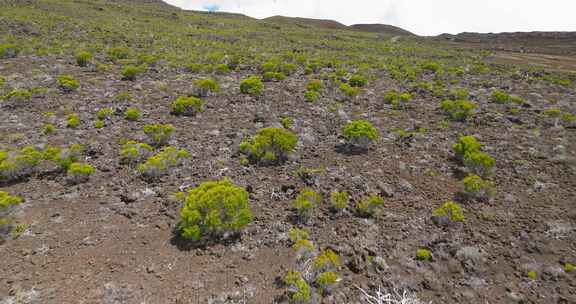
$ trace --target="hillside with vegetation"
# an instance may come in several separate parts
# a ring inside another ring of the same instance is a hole
[[[398,36],[368,25],[375,32],[256,19],[234,14],[184,11],[155,0],[0,0],[0,274],[0,303],[212,303],[572,303],[576,301],[576,210],[576,63],[570,52],[548,53],[543,48],[526,55],[521,48],[490,48],[475,42],[442,37]],[[530,34],[498,43],[530,40]]]

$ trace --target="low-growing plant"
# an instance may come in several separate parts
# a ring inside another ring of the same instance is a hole
[[[113,61],[121,60],[123,59],[127,59],[130,55],[130,51],[128,48],[124,47],[115,47],[108,49],[107,54],[108,58]]]
[[[348,207],[349,200],[349,196],[347,192],[343,191],[341,192],[339,191],[335,191],[331,193],[330,201],[332,210],[336,212],[340,212]]]
[[[366,150],[368,149],[369,145],[379,137],[379,133],[377,129],[369,122],[365,120],[357,120],[349,123],[344,127],[342,132],[348,146],[359,148]]]
[[[43,134],[46,135],[54,134],[56,131],[56,126],[52,124],[48,123],[49,124],[45,124],[43,128]]]
[[[297,141],[297,137],[290,131],[278,128],[265,128],[258,131],[258,132],[252,139],[243,141],[240,145],[240,151],[248,156],[248,157],[252,162],[264,164],[275,164],[283,162],[288,157],[286,156],[295,149]]]
[[[101,108],[97,113],[97,118],[100,120],[105,120],[109,118],[114,114],[114,110],[111,108]]]
[[[94,169],[90,164],[76,162],[71,164],[67,171],[68,178],[71,183],[73,184],[77,184],[82,183],[88,181],[89,177],[93,174],[95,170]]]
[[[526,274],[527,277],[532,280],[536,280],[537,278],[537,272],[535,271],[528,271]]]
[[[366,86],[367,82],[367,80],[364,76],[356,74],[354,75],[352,75],[348,81],[348,82],[351,87],[362,87]]]
[[[80,86],[79,82],[72,76],[70,75],[59,75],[57,79],[58,85],[61,90],[66,93],[68,93],[77,90]]]
[[[182,237],[196,242],[200,241],[204,238],[215,238],[228,237],[234,234],[238,234],[247,225],[252,222],[253,216],[249,206],[249,200],[248,193],[244,188],[234,185],[228,178],[220,181],[202,183],[200,186],[189,191],[183,207],[180,213],[180,220],[178,228]]]
[[[80,51],[76,53],[75,57],[77,65],[82,67],[86,67],[91,61],[93,57],[92,53],[91,53],[87,51]]]
[[[361,88],[359,87],[354,87],[350,85],[347,83],[341,83],[339,87],[340,90],[346,99],[352,99],[359,95],[361,92]]]
[[[124,80],[135,81],[138,75],[143,73],[144,72],[144,68],[139,66],[128,65],[123,68],[122,73],[122,79]]]
[[[220,88],[218,84],[215,80],[211,79],[199,79],[195,81],[194,80],[195,95],[199,97],[206,97],[219,92]]]
[[[293,227],[289,230],[289,237],[291,241],[295,244],[302,240],[308,240],[309,238],[309,234],[308,230],[304,229],[301,229]]]
[[[431,251],[427,249],[423,248],[419,249],[418,249],[416,253],[416,260],[429,262],[433,259]]]
[[[136,108],[130,107],[131,108],[127,108],[124,114],[124,118],[127,120],[132,121],[136,121],[140,118],[141,114],[140,110]]]
[[[465,121],[473,115],[473,111],[475,110],[476,106],[475,104],[469,101],[463,100],[458,100],[454,101],[450,100],[444,100],[441,104],[441,108],[444,112],[451,120],[458,121]]]
[[[456,144],[454,144],[452,148],[455,154],[455,156],[458,160],[463,161],[466,154],[478,151],[480,151],[482,144],[477,141],[475,137],[471,136],[462,136]]]
[[[13,181],[29,175],[33,172],[36,166],[42,161],[43,157],[42,152],[32,146],[28,146],[21,149],[22,150],[8,151],[0,150],[0,181]]]
[[[388,92],[384,95],[384,102],[391,105],[393,109],[406,109],[408,106],[413,96],[409,93],[397,93],[399,92],[393,90]]]
[[[169,174],[169,171],[181,164],[185,159],[189,158],[189,153],[185,150],[179,150],[173,147],[165,147],[156,154],[150,157],[143,163],[138,166],[137,169],[141,176],[149,180],[154,180],[166,175]]]
[[[13,58],[17,57],[20,52],[20,47],[14,44],[8,43],[4,44],[0,44],[0,59],[6,59]]]
[[[289,271],[284,279],[284,283],[289,287],[290,295],[290,299],[291,303],[295,303],[302,304],[307,303],[311,300],[312,294],[312,290],[310,285],[304,280],[300,272],[294,271]]]
[[[312,266],[314,270],[318,273],[337,270],[341,266],[341,262],[339,256],[335,252],[330,249],[326,249],[321,251],[321,252],[314,260]]]
[[[122,91],[124,92],[121,92],[117,93],[114,99],[117,102],[127,102],[132,101],[132,98],[128,92]]]
[[[321,195],[309,188],[305,188],[300,191],[294,202],[293,206],[296,212],[296,215],[299,221],[303,223],[307,223],[312,216],[313,211],[320,203],[322,199]]]
[[[511,96],[506,93],[500,90],[494,90],[491,95],[491,100],[496,103],[503,104],[507,103],[511,101]]]
[[[203,111],[203,107],[204,103],[201,99],[195,97],[189,96],[191,97],[181,96],[174,101],[171,106],[171,113],[176,115],[193,116]]]
[[[104,120],[101,120],[99,119],[94,122],[94,126],[96,129],[100,129],[104,128],[106,124]]]
[[[146,134],[148,138],[148,142],[153,146],[157,147],[166,145],[170,140],[175,129],[171,124],[149,124],[144,126],[143,130],[145,134]]]
[[[78,162],[84,153],[85,149],[83,145],[77,144],[72,144],[71,146],[65,149],[61,149],[60,147],[46,147],[43,152],[43,159],[52,161],[56,163],[59,167],[61,171],[68,171],[72,164]]]
[[[286,77],[286,75],[284,73],[280,72],[265,72],[263,75],[263,80],[266,81],[274,81],[279,82],[285,79]]]
[[[120,154],[120,162],[124,164],[134,165],[140,163],[145,160],[150,156],[154,149],[150,145],[143,143],[139,143],[135,141],[127,141],[122,147]]]
[[[474,152],[469,152],[464,155],[464,164],[471,172],[484,178],[489,177],[493,172],[495,166],[496,160],[491,156],[486,153],[478,151],[472,151]]]
[[[317,276],[316,275],[315,283],[317,287],[321,289],[324,294],[329,294],[334,288],[338,283],[340,279],[337,273],[333,271],[328,271],[322,273]]]
[[[468,100],[470,96],[470,94],[468,90],[464,88],[452,88],[449,93],[449,97],[453,100]]]
[[[23,201],[22,197],[8,195],[9,193],[0,190],[0,240],[2,240],[4,236],[2,235],[7,233],[11,231],[12,221],[11,214],[16,206],[20,205]]]
[[[79,126],[80,122],[80,120],[77,114],[69,114],[67,117],[67,127],[70,128],[76,128]]]
[[[312,103],[318,100],[321,96],[320,92],[309,90],[304,93],[304,98],[306,102]]]
[[[373,216],[376,212],[377,209],[384,205],[384,200],[380,195],[372,194],[358,202],[356,206],[357,211],[359,215],[365,217],[369,217]]]
[[[280,122],[285,129],[291,129],[293,127],[294,123],[294,119],[290,117],[284,117],[282,118],[281,118]]]
[[[492,182],[487,181],[476,175],[470,175],[463,179],[464,189],[464,194],[470,199],[482,201],[489,201],[494,194],[494,187]]]
[[[250,76],[241,82],[240,89],[241,93],[250,95],[254,96],[261,95],[264,87],[260,77],[256,76]]]
[[[569,273],[574,272],[572,271],[576,270],[576,266],[573,264],[569,263],[565,263],[564,268],[564,272]]]
[[[316,79],[311,79],[308,83],[306,88],[308,92],[309,91],[321,92],[319,91],[321,91],[323,87],[323,83],[322,80]]]
[[[2,103],[10,107],[16,107],[28,104],[28,103],[32,98],[32,94],[33,93],[28,90],[24,89],[14,89],[8,93],[0,99],[0,100],[4,99]]]
[[[434,220],[438,223],[464,222],[465,219],[463,211],[459,204],[452,201],[446,201],[442,206],[438,208],[433,211],[433,216],[437,218]]]

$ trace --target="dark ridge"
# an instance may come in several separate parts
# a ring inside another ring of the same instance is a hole
[[[398,36],[417,36],[413,33],[398,27],[390,25],[382,24],[355,24],[350,26],[350,28],[360,31],[366,32],[381,33],[393,35]]]

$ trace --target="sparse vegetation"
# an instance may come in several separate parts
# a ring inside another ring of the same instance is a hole
[[[240,145],[240,151],[248,156],[248,157],[252,162],[264,164],[277,164],[286,160],[288,154],[294,150],[296,146],[297,138],[294,134],[287,130],[276,128],[266,128],[260,130],[252,139],[243,141]]]
[[[354,147],[360,148],[364,150],[367,150],[370,144],[379,137],[379,133],[377,129],[369,122],[364,120],[357,120],[349,123],[344,127],[343,131],[343,135],[348,145]]]
[[[148,138],[148,142],[153,146],[159,147],[167,144],[170,140],[175,129],[171,124],[149,124],[144,126],[143,130],[145,134],[146,134]]]
[[[339,191],[336,191],[332,192],[330,197],[331,207],[335,212],[339,212],[347,208],[348,206],[349,201],[349,197],[348,193],[344,191],[340,192]]]
[[[130,107],[131,108],[127,108],[124,114],[124,118],[127,120],[132,121],[136,121],[140,119],[141,114],[140,110],[136,108]]]
[[[418,249],[416,253],[416,260],[429,262],[432,261],[432,254],[430,250],[423,248],[422,249]]]
[[[487,181],[476,175],[470,175],[463,179],[464,188],[464,192],[466,196],[470,199],[482,201],[489,201],[494,194],[494,187],[492,182]]]
[[[86,67],[91,61],[93,57],[92,53],[91,53],[87,51],[80,51],[78,52],[77,52],[75,57],[77,65],[82,67]]]
[[[365,217],[370,217],[374,216],[378,208],[379,208],[384,205],[384,200],[380,195],[372,194],[367,197],[363,198],[362,200],[357,203],[356,208],[359,215]]]
[[[444,112],[451,120],[458,121],[465,121],[471,117],[476,107],[474,103],[464,100],[458,100],[454,101],[450,100],[446,100],[441,103],[441,107]]]
[[[194,97],[189,97],[181,96],[172,103],[171,108],[171,112],[176,115],[193,116],[203,111],[203,107],[204,103],[201,99]]]
[[[219,92],[220,91],[220,87],[216,81],[212,79],[199,79],[195,81],[194,80],[195,94],[196,96],[201,97],[206,97]]]
[[[261,80],[258,76],[251,76],[242,81],[240,88],[241,93],[250,95],[255,96],[261,95],[263,91],[264,86]]]
[[[70,75],[60,75],[57,80],[59,88],[64,92],[67,93],[74,91],[76,91],[80,86],[79,82],[72,76]]]
[[[433,216],[438,218],[437,222],[449,223],[452,222],[464,222],[465,217],[462,209],[460,205],[452,201],[446,201],[442,206],[433,211]]]
[[[185,159],[189,158],[189,153],[185,150],[179,150],[173,147],[168,147],[163,148],[156,154],[150,157],[142,164],[138,165],[137,169],[141,176],[148,180],[156,180],[161,177],[169,174],[172,169],[180,165]]]
[[[88,181],[89,177],[93,174],[95,170],[92,166],[88,164],[75,162],[71,164],[67,171],[68,178],[71,183],[74,184],[82,183]]]
[[[137,66],[127,65],[129,66],[124,67],[122,71],[122,79],[124,80],[135,81],[138,76],[144,72],[144,68]]]
[[[311,219],[313,211],[320,203],[322,199],[321,195],[317,193],[313,190],[309,188],[305,188],[300,191],[294,202],[293,206],[296,212],[296,215],[299,221],[303,223],[307,223]]]

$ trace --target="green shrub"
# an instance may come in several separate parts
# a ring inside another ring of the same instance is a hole
[[[379,133],[377,129],[369,122],[364,120],[357,120],[349,123],[343,128],[343,135],[346,141],[349,146],[357,147],[365,150],[368,149],[369,145],[375,140],[379,137]]]
[[[105,120],[109,118],[114,114],[114,110],[111,108],[102,108],[104,109],[100,109],[97,113],[97,118],[100,120]]]
[[[339,88],[345,98],[352,99],[359,95],[361,91],[362,90],[358,87],[353,87],[346,83],[341,83]]]
[[[450,100],[444,100],[441,104],[441,108],[444,112],[451,120],[458,121],[465,121],[472,116],[474,109],[475,111],[476,105],[470,101],[462,100],[458,100],[454,101]]]
[[[43,152],[43,158],[55,162],[59,166],[62,171],[67,171],[73,163],[79,162],[79,161],[85,150],[83,146],[79,144],[74,144],[64,150],[58,147],[47,147]]]
[[[13,58],[17,57],[20,52],[20,48],[17,45],[13,44],[0,44],[0,59],[4,59]]]
[[[80,87],[79,82],[70,75],[59,75],[57,79],[59,88],[64,92],[68,93],[76,90]]]
[[[231,71],[228,65],[226,64],[217,64],[215,67],[215,72],[218,74],[227,74],[231,72]]]
[[[241,93],[246,94],[248,94],[254,96],[261,95],[264,87],[260,78],[261,77],[255,76],[250,76],[241,82],[240,89]]]
[[[323,87],[323,83],[322,80],[314,79],[312,79],[308,82],[307,87],[307,91],[312,91],[319,92],[321,91]]]
[[[190,96],[190,97],[181,96],[174,101],[171,106],[171,113],[176,115],[193,116],[203,111],[203,106],[204,104],[202,100],[198,98]]]
[[[3,101],[3,104],[5,104],[11,107],[15,107],[27,104],[32,98],[32,94],[29,90],[23,89],[14,89],[2,97]]]
[[[393,110],[394,109],[405,109],[409,106],[408,105],[412,98],[412,95],[409,93],[397,93],[399,92],[393,90],[388,92],[384,95],[384,103],[392,105]]]
[[[127,102],[132,101],[132,98],[128,92],[118,92],[120,93],[116,94],[115,99],[116,102]]]
[[[127,120],[132,121],[136,121],[140,118],[141,114],[140,110],[136,108],[130,107],[131,108],[127,108],[124,114],[124,118]]]
[[[132,81],[136,80],[137,76],[142,73],[144,72],[144,68],[136,66],[128,65],[123,68],[122,73],[122,79]]]
[[[196,96],[201,97],[206,97],[212,94],[217,94],[220,90],[220,88],[218,84],[215,80],[211,79],[200,79],[195,81],[194,80],[195,94]]]
[[[452,100],[468,100],[470,96],[469,92],[467,89],[463,88],[453,88],[452,90],[451,88],[449,95]]]
[[[150,145],[143,143],[139,143],[135,141],[127,141],[122,147],[120,154],[120,162],[124,164],[134,165],[140,163],[148,158],[154,149]]]
[[[67,117],[67,127],[70,128],[76,128],[79,126],[80,122],[80,120],[77,114],[69,114]]]
[[[4,87],[6,83],[6,81],[5,77],[4,77],[0,75],[0,88]]]
[[[293,206],[296,211],[297,218],[300,222],[305,223],[309,221],[312,216],[313,210],[320,204],[321,200],[321,195],[309,188],[305,188],[300,191],[294,202]]]
[[[266,81],[275,81],[279,82],[285,79],[286,77],[286,75],[284,73],[280,72],[265,72],[263,75],[263,80]]]
[[[357,75],[352,75],[348,81],[349,85],[352,87],[364,87],[367,83],[367,79],[361,75],[355,74]]]
[[[108,58],[113,61],[121,60],[123,59],[127,59],[130,55],[130,51],[128,48],[122,47],[116,47],[108,49],[107,54]]]
[[[15,151],[6,151],[0,150],[0,181],[11,181],[20,179],[33,173],[37,165],[43,160],[43,153],[34,147],[29,146]]]
[[[86,51],[78,51],[75,56],[76,62],[78,66],[84,67],[88,66],[93,57],[93,56],[90,52]]]
[[[308,240],[309,238],[309,233],[307,230],[303,229],[296,228],[292,227],[289,231],[289,237],[291,241],[295,244],[302,240]]]
[[[490,176],[492,173],[496,162],[494,158],[487,154],[479,151],[475,151],[473,152],[469,152],[465,154],[464,159],[464,164],[471,172],[484,178]]]
[[[314,91],[309,90],[304,93],[304,98],[306,102],[312,103],[318,100],[321,96],[320,92]]]
[[[311,300],[312,292],[310,285],[304,280],[299,272],[293,271],[289,271],[284,279],[285,284],[289,287],[290,294],[290,303],[298,303],[300,304],[307,303]]]
[[[452,201],[447,201],[440,207],[434,210],[433,215],[435,217],[444,219],[439,222],[464,222],[465,219],[463,211],[460,205]]]
[[[565,263],[564,267],[564,271],[567,273],[570,273],[574,271],[575,269],[576,271],[576,266],[570,263]]]
[[[46,135],[54,134],[56,132],[56,128],[55,125],[51,124],[47,123],[49,124],[45,124],[43,128],[43,134]]]
[[[240,151],[248,156],[251,162],[266,164],[275,164],[283,162],[288,157],[286,156],[295,149],[297,141],[297,137],[291,132],[287,130],[276,128],[265,128],[258,131],[258,133],[250,140],[243,141],[240,145]]]
[[[340,280],[340,279],[336,272],[331,271],[327,271],[320,274],[316,277],[315,282],[318,287],[326,294],[329,293]]]
[[[90,165],[88,164],[75,162],[71,164],[67,171],[68,177],[70,182],[74,184],[82,183],[88,181],[89,177],[94,173],[94,168]]]
[[[138,166],[137,169],[141,176],[149,180],[154,180],[166,175],[169,174],[169,171],[174,168],[181,164],[183,160],[187,159],[190,156],[188,152],[184,150],[179,150],[173,147],[165,147],[155,155],[150,157],[143,163]]]
[[[493,196],[494,192],[494,188],[493,184],[489,181],[484,180],[480,177],[476,175],[470,175],[463,179],[464,189],[464,193],[468,198],[483,201],[488,201]]]
[[[339,212],[347,208],[348,207],[349,197],[348,193],[344,191],[340,192],[339,191],[335,191],[331,193],[331,207],[335,212]]]
[[[104,120],[101,120],[99,119],[94,122],[94,126],[96,129],[100,129],[104,128],[106,124]]]
[[[511,97],[506,93],[500,90],[494,90],[491,95],[491,100],[496,103],[502,104],[507,103],[511,100]]]
[[[294,123],[294,119],[293,119],[289,117],[285,117],[281,118],[280,122],[285,129],[291,129],[293,127]]]
[[[378,208],[384,205],[384,200],[381,196],[374,194],[371,195],[363,199],[357,203],[356,208],[359,215],[365,217],[369,217],[373,216]]]
[[[416,260],[429,262],[433,260],[432,254],[429,249],[421,248],[423,249],[418,249],[416,253]]]
[[[477,141],[475,137],[471,136],[463,136],[459,139],[458,143],[454,144],[452,148],[455,154],[455,156],[458,160],[463,161],[466,154],[467,153],[475,152],[480,150],[482,146],[482,144]]]
[[[180,220],[178,228],[182,237],[197,242],[205,238],[215,238],[226,237],[232,234],[239,233],[247,225],[252,222],[253,216],[249,206],[249,198],[248,193],[244,188],[234,185],[228,178],[220,181],[202,183],[200,186],[189,191],[183,207],[180,213]]]
[[[143,129],[145,134],[148,136],[148,140],[151,145],[157,147],[162,146],[168,144],[175,129],[171,124],[164,124],[166,125],[158,124],[149,124],[145,125]]]
[[[336,253],[330,249],[325,249],[315,258],[312,265],[313,269],[317,272],[321,272],[332,271],[338,269],[341,265],[340,259]]]
[[[537,278],[537,272],[535,271],[530,271],[526,273],[526,275],[529,279],[534,280],[538,279]]]
[[[22,197],[8,195],[9,193],[0,190],[0,241],[4,238],[3,234],[11,231],[12,225],[12,221],[11,214],[16,206],[20,205],[23,201]]]

